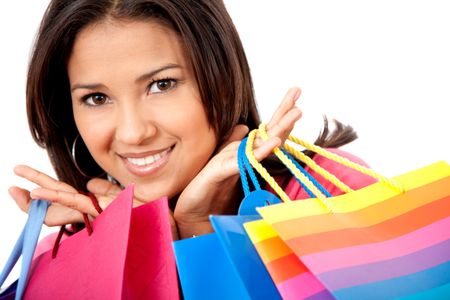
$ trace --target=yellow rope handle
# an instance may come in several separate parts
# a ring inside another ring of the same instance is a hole
[[[284,153],[277,147],[273,149],[273,152],[284,164],[294,175],[294,176],[304,184],[318,199],[324,200],[326,197],[311,181],[308,177],[304,175]],[[260,135],[263,140],[268,140],[269,138],[266,131],[264,123],[261,123],[258,129]]]
[[[289,197],[277,183],[264,167],[263,167],[261,163],[257,161],[254,155],[253,150],[253,146],[256,135],[258,132],[257,128],[248,134],[248,138],[245,151],[250,163],[257,171],[262,177],[272,188],[280,197],[282,201],[286,203],[292,201]],[[328,200],[326,197],[317,202],[330,212],[334,212],[335,210],[332,204]]]
[[[312,159],[300,151],[289,145],[289,144],[285,143],[284,148],[296,158],[308,166],[317,173],[324,177],[325,179],[329,181],[345,193],[348,193],[354,190],[340,180],[334,175],[325,169],[320,166]]]
[[[280,197],[283,202],[290,202],[291,200],[289,197],[277,183],[269,173],[257,160],[254,155],[253,150],[253,146],[257,131],[259,130],[255,129],[248,134],[248,138],[245,151],[248,159],[250,163],[257,171],[262,177],[272,188]]]
[[[290,135],[288,138],[291,141],[301,146],[322,156],[348,167],[370,176],[384,182],[396,190],[400,192],[404,192],[404,188],[400,184],[395,181],[384,176],[366,167],[362,166],[336,154],[328,151],[318,146],[312,144]]]

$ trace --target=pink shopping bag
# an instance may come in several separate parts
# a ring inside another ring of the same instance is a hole
[[[90,236],[85,229],[66,239],[61,243],[56,257],[52,258],[51,251],[46,252],[34,259],[30,272],[30,278],[24,295],[24,299],[179,299],[176,268],[172,246],[171,227],[169,217],[169,212],[166,198],[162,198],[132,209],[133,195],[133,187],[129,185],[92,224],[93,232]]]

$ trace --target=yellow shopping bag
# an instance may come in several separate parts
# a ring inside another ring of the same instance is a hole
[[[270,239],[284,242],[286,256],[293,254],[304,266],[310,277],[316,278],[330,294],[339,299],[374,299],[404,297],[412,299],[444,297],[450,295],[450,166],[445,162],[439,162],[415,171],[390,179],[384,177],[374,172],[318,147],[290,137],[297,143],[317,153],[380,179],[379,182],[357,191],[347,191],[347,194],[327,199],[313,188],[317,197],[300,201],[291,201],[282,196],[283,192],[272,179],[268,181],[285,203],[257,209],[264,221],[245,224],[247,231],[259,251],[262,247],[259,243]],[[265,179],[269,177],[262,167],[251,156],[251,151],[247,151],[250,161]],[[290,290],[292,295],[300,293],[295,290],[298,285],[292,284]],[[269,257],[260,254],[264,262]],[[311,295],[319,296],[321,292]]]

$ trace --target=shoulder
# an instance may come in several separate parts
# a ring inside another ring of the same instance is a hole
[[[344,183],[354,190],[362,188],[376,182],[377,180],[371,177],[353,169],[319,155],[315,155],[313,158],[314,162],[335,176]],[[291,199],[302,199],[309,198],[309,196],[295,178],[291,178],[285,188],[285,190]],[[328,192],[334,196],[342,194],[342,191],[329,181],[314,171],[307,165],[304,169],[315,178]],[[327,150],[351,161],[366,167],[368,167],[367,163],[360,158],[343,150],[334,148],[329,148]]]

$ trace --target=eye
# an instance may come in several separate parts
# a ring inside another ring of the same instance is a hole
[[[99,93],[93,93],[95,94],[90,94],[83,97],[82,99],[85,104],[91,106],[97,106],[105,104],[110,102],[110,100],[105,94]]]
[[[159,80],[152,82],[149,86],[149,93],[155,94],[165,92],[175,87],[177,82],[173,79],[162,79],[164,80]]]

